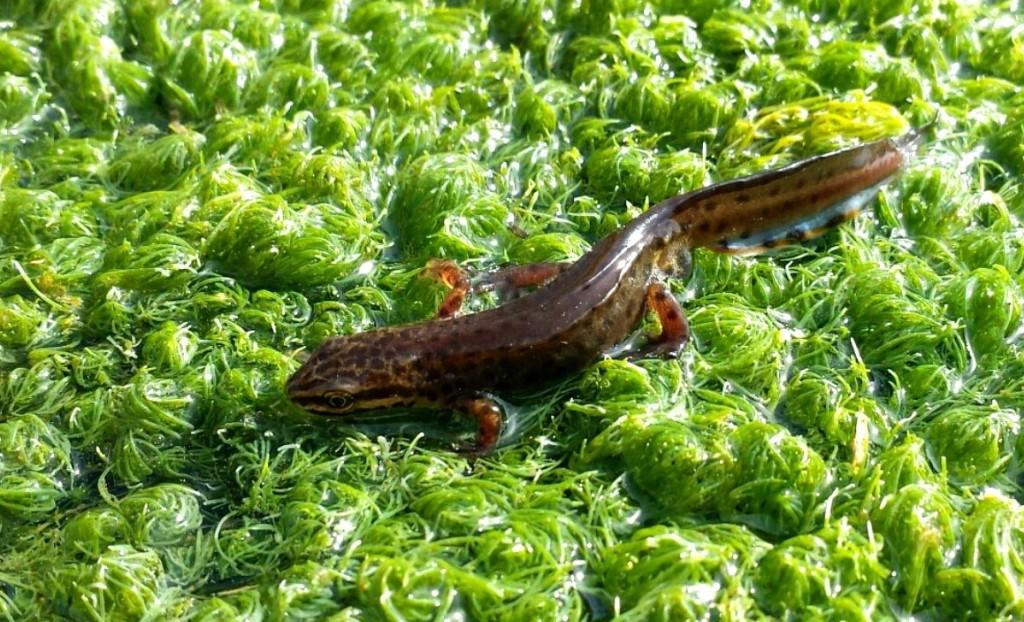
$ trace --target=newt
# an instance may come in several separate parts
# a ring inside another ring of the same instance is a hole
[[[494,396],[506,391],[541,385],[587,366],[629,336],[647,311],[657,314],[661,333],[633,352],[632,356],[676,357],[689,339],[688,326],[682,309],[661,280],[666,275],[683,276],[689,271],[691,250],[701,247],[724,253],[751,254],[813,238],[857,215],[905,165],[922,132],[915,130],[898,138],[883,139],[799,161],[780,168],[713,185],[664,200],[618,230],[604,237],[576,262],[533,264],[506,268],[493,274],[490,283],[515,292],[536,288],[493,309],[457,317],[457,311],[471,288],[469,278],[451,262],[433,260],[425,271],[451,288],[435,319],[421,323],[384,327],[353,335],[331,337],[324,341],[287,382],[287,394],[294,403],[316,414],[331,415],[398,407],[455,408],[476,419],[476,441],[465,449],[471,454],[486,455],[497,445],[504,415]]]

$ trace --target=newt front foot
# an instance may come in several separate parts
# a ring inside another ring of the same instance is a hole
[[[470,290],[470,282],[464,271],[452,260],[433,259],[428,262],[423,271],[423,276],[439,281],[451,289],[441,304],[437,312],[437,318],[442,319],[453,317],[461,308]]]
[[[455,407],[474,418],[477,424],[477,433],[474,442],[461,444],[458,448],[459,453],[465,456],[477,458],[491,454],[495,448],[500,437],[504,416],[501,408],[493,399],[480,395],[459,399]]]

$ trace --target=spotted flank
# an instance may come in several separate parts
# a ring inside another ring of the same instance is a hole
[[[884,183],[879,183],[854,194],[819,211],[809,214],[806,218],[768,229],[759,230],[755,232],[741,231],[732,236],[722,238],[709,246],[712,250],[735,255],[745,255],[761,253],[767,250],[789,245],[812,239],[825,233],[830,229],[856,217],[862,210],[877,194]]]

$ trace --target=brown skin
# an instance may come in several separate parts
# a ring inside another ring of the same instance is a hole
[[[915,132],[898,140],[886,139],[799,162],[784,168],[712,186],[664,201],[602,240],[574,264],[542,264],[507,269],[496,274],[495,285],[515,288],[547,284],[498,308],[453,318],[468,290],[468,282],[451,262],[431,262],[426,272],[453,288],[440,311],[442,319],[411,325],[386,327],[355,335],[328,338],[289,380],[286,391],[294,402],[312,412],[331,415],[393,407],[419,406],[457,408],[476,418],[479,433],[470,453],[489,454],[499,438],[502,415],[499,407],[485,394],[537,386],[587,366],[634,331],[646,308],[658,314],[663,331],[643,353],[675,357],[689,336],[683,311],[656,277],[662,274],[681,274],[688,270],[690,249],[703,246],[721,252],[746,254],[814,237],[852,217],[872,198],[875,188],[899,171],[918,136]]]

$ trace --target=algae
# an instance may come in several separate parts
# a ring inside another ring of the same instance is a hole
[[[1006,619],[1024,617],[1024,511],[1021,507],[1024,301],[1024,19],[1015,0],[751,0],[527,0],[355,0],[0,0],[0,620],[587,619]],[[472,464],[447,450],[466,423],[448,412],[326,421],[295,411],[282,387],[304,353],[329,336],[429,317],[442,291],[416,275],[430,257],[447,257],[479,270],[514,262],[573,260],[595,241],[664,197],[934,121],[921,154],[866,215],[809,244],[746,260],[696,251],[692,276],[669,283],[690,316],[695,339],[679,361],[603,361],[541,393],[513,396],[506,448]]]

